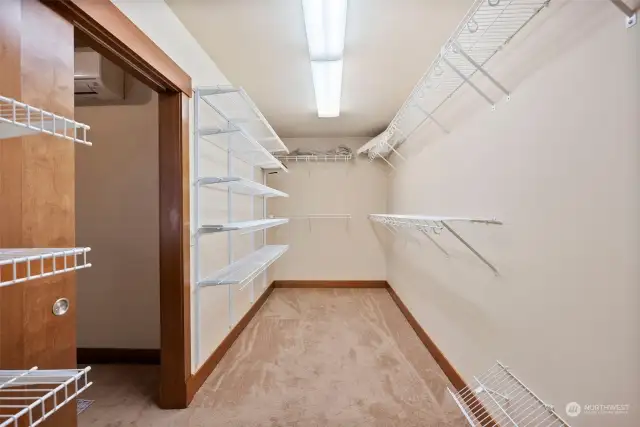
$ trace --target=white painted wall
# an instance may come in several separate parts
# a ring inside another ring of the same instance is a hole
[[[192,77],[193,86],[212,86],[230,83],[168,6],[162,1],[115,0],[117,7],[177,63],[180,67]],[[251,286],[242,291],[234,291],[227,286],[211,287],[201,291],[200,323],[202,327],[199,350],[195,349],[196,337],[196,301],[194,281],[197,275],[192,270],[192,342],[194,346],[192,353],[192,367],[193,373],[205,361],[227,334],[230,326],[229,319],[235,322],[247,311],[252,301]],[[206,277],[228,263],[227,232],[215,235],[208,235],[201,238],[201,253],[199,259],[201,277]],[[226,193],[209,188],[200,190],[202,197],[200,209],[202,223],[228,219],[228,206]],[[226,176],[228,171],[226,152],[201,141],[201,176]],[[235,196],[232,203],[234,220],[252,219],[254,215],[248,196]],[[250,236],[234,236],[234,259],[251,252]],[[252,168],[236,160],[233,164],[234,173],[250,178]],[[204,107],[202,120],[209,124],[216,118]],[[256,282],[254,299],[262,292],[265,277]],[[191,228],[195,231],[195,212],[192,208]],[[190,118],[194,116],[193,98],[190,107]],[[260,236],[256,235],[255,246],[261,245]],[[195,152],[191,135],[191,156]],[[192,246],[191,261],[196,264]],[[261,181],[260,173],[255,173],[256,180]],[[191,177],[195,174],[192,168]],[[193,156],[191,163],[193,169]]]
[[[77,346],[83,348],[160,348],[159,267],[159,235],[158,112],[158,99],[156,94],[139,82],[134,82],[127,98],[138,105],[75,107],[75,119],[91,126],[90,139],[93,143],[92,147],[79,147],[76,152],[76,239],[79,245],[91,246],[92,250],[88,255],[93,267],[77,272]]]
[[[640,425],[640,345],[638,341],[640,320],[640,191],[640,25],[626,30],[621,13],[607,1],[551,1],[551,7],[536,18],[530,27],[490,62],[490,70],[514,92],[510,102],[500,102],[495,113],[470,89],[446,106],[440,118],[453,130],[446,136],[430,126],[400,149],[410,157],[406,164],[393,157],[399,169],[389,182],[389,212],[492,217],[504,220],[504,227],[462,226],[457,230],[500,269],[499,278],[450,237],[443,235],[440,241],[452,256],[448,260],[428,240],[417,242],[389,241],[389,281],[430,336],[467,381],[488,368],[497,358],[510,366],[534,391],[564,414],[566,403],[595,404],[631,404],[631,415],[581,415],[568,421],[576,427],[616,426],[629,427]]]
[[[290,174],[281,173],[268,175],[268,185],[288,193],[291,197],[273,199],[268,201],[268,214],[277,217],[292,217],[313,214],[352,214],[352,219],[348,221],[340,219],[306,221],[292,219],[288,224],[269,231],[268,240],[270,244],[289,244],[291,249],[272,267],[271,276],[274,280],[386,280],[386,269],[383,249],[367,217],[369,213],[386,211],[386,192],[387,170],[361,157],[350,162],[322,163],[288,163]],[[322,150],[333,149],[341,145],[351,146],[354,153],[368,138],[290,138],[283,140],[291,151],[297,148]],[[369,190],[375,188],[380,191]]]

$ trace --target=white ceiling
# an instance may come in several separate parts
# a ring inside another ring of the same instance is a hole
[[[340,118],[317,118],[301,0],[165,0],[233,85],[243,86],[281,137],[374,136],[385,128],[444,43],[472,4],[472,0],[349,0],[344,60],[341,112]]]

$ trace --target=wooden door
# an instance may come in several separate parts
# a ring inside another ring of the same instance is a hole
[[[31,136],[0,141],[0,247],[75,247],[74,143],[40,134]],[[74,106],[73,83],[74,62],[73,25],[37,0],[0,0],[0,94],[72,118]],[[0,369],[24,369],[36,366],[42,369],[61,368],[76,368],[75,308],[76,304],[75,272],[0,288]],[[76,426],[75,404],[69,404],[41,426]],[[53,316],[52,309],[54,302],[63,296],[71,301],[70,310],[63,316]],[[83,146],[77,149],[91,149]]]

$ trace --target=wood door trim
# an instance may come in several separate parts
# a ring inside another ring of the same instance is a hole
[[[159,141],[160,199],[160,311],[161,335],[161,375],[159,399],[159,406],[166,409],[182,409],[188,406],[187,382],[191,375],[191,342],[190,259],[189,138],[189,99],[185,94],[174,92],[159,95],[159,120],[160,126]]]
[[[275,288],[386,288],[390,285],[384,280],[280,280],[272,282]]]
[[[120,58],[119,64],[138,79],[159,92],[168,91],[182,92],[191,97],[193,92],[191,77],[184,71],[158,46],[141,30],[131,21],[110,0],[40,0],[74,24],[76,28],[83,32],[92,43],[91,47],[107,57],[114,56]]]

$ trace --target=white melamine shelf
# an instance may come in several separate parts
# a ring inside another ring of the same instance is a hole
[[[228,128],[200,128],[198,133],[201,138],[221,149],[229,151],[237,158],[248,164],[268,170],[272,169],[281,170],[288,172],[285,166],[271,153],[248,133],[232,125]]]
[[[204,177],[197,180],[200,186],[220,184],[225,185],[232,191],[235,193],[261,197],[289,197],[289,195],[283,192],[241,177]]]
[[[387,156],[410,137],[413,133],[425,123],[431,121],[443,131],[448,131],[436,118],[438,110],[463,86],[467,84],[491,105],[495,107],[495,101],[476,85],[471,79],[478,71],[495,87],[508,96],[509,92],[484,69],[485,64],[499,51],[535,16],[548,4],[550,0],[476,0],[467,14],[443,47],[384,132],[359,149],[358,154],[367,152],[370,159]]]
[[[84,248],[18,248],[12,249],[0,248],[0,287],[7,286],[35,279],[51,276],[89,267],[92,265],[87,262],[87,254],[91,249],[87,247]]]
[[[234,262],[216,273],[211,277],[205,279],[198,283],[199,286],[234,285],[248,283],[264,271],[274,262],[288,250],[289,245],[269,245],[263,247],[255,252]]]
[[[200,98],[202,99],[213,108],[226,120],[249,135],[270,152],[281,152],[288,153],[288,149],[273,129],[246,92],[241,87],[225,86],[218,86],[214,87],[202,87],[198,88]]]
[[[546,404],[521,381],[505,366],[498,361],[494,366],[481,376],[474,376],[470,384],[458,391],[448,390],[465,417],[470,426],[477,427],[491,426],[496,427],[515,427],[519,426],[538,427],[570,427],[554,410],[553,406]]]
[[[24,426],[33,427],[39,425],[66,404],[75,402],[75,398],[92,384],[88,379],[89,366],[84,369],[40,370],[33,368],[29,370],[0,370],[0,427],[11,427]]]
[[[451,223],[459,223],[463,222],[475,224],[496,225],[502,225],[503,223],[495,219],[447,216],[415,215],[383,214],[369,214],[370,220],[380,223],[392,232],[395,233],[398,228],[403,228],[414,229],[420,232],[424,235],[441,251],[448,257],[449,253],[431,236],[441,234],[444,229],[449,232],[497,275],[498,271],[495,266],[491,263],[483,256],[456,231],[452,227]]]
[[[19,137],[32,135],[42,133],[86,145],[92,145],[87,139],[87,132],[90,128],[88,125],[80,123],[41,109],[22,103],[10,98],[0,96],[0,139]]]
[[[203,233],[224,232],[241,230],[247,232],[252,232],[266,229],[287,223],[290,220],[286,218],[279,218],[277,219],[266,219],[246,221],[218,224],[212,224],[202,225],[199,230],[199,233]]]
[[[279,155],[275,157],[282,162],[346,162],[353,159],[352,153],[347,155]]]

